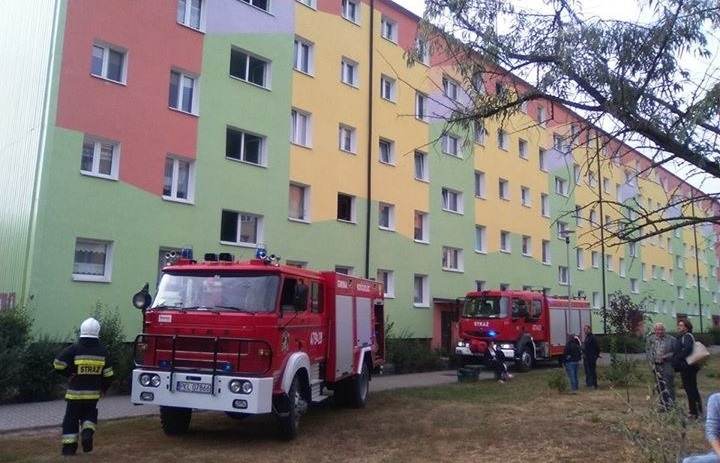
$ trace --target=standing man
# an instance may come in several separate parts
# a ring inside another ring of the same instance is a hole
[[[93,436],[97,422],[97,403],[100,398],[112,381],[113,373],[107,349],[99,342],[100,323],[93,318],[88,318],[80,325],[80,336],[78,342],[71,345],[61,352],[54,361],[55,370],[69,377],[66,395],[66,410],[62,426],[62,455],[68,456],[76,453],[78,445],[78,436],[79,430],[84,453],[93,450]]]
[[[591,387],[597,389],[597,377],[596,366],[597,360],[600,356],[600,349],[596,338],[592,332],[592,329],[590,325],[584,325],[584,331],[585,337],[583,343],[583,359],[586,385],[589,389]]]
[[[654,333],[648,337],[646,353],[651,364],[653,372],[655,377],[657,390],[660,397],[660,404],[663,410],[667,411],[673,407],[675,400],[674,377],[674,370],[672,365],[672,361],[676,348],[676,339],[670,336],[666,336],[664,324],[659,322],[654,324]]]

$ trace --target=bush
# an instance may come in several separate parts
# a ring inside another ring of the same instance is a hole
[[[31,338],[30,332],[32,324],[32,320],[25,308],[14,308],[0,311],[0,401],[8,400],[16,394],[18,385],[22,382],[22,376],[23,354]]]
[[[386,320],[386,351],[385,360],[393,364],[396,373],[406,373],[428,371],[439,369],[441,365],[441,358],[439,353],[431,350],[428,340],[413,338],[413,333],[405,328],[397,333],[394,323]]]
[[[601,351],[611,353],[645,353],[646,341],[644,338],[633,335],[599,334],[596,336]]]
[[[720,345],[720,327],[713,327],[709,329],[708,334],[712,339],[712,344],[716,345]]]
[[[568,379],[563,369],[556,369],[549,375],[547,383],[549,388],[553,389],[558,391],[558,393],[563,393],[567,391],[569,387]]]
[[[33,401],[44,401],[56,399],[60,396],[60,385],[65,379],[53,369],[53,359],[66,345],[46,336],[42,337],[28,345],[22,356],[21,380],[17,386],[19,400],[24,402]]]
[[[122,321],[118,312],[117,308],[112,310],[106,306],[98,302],[92,315],[95,318],[101,323],[100,340],[108,350],[114,373],[114,380],[112,386],[112,392],[119,393],[127,393],[130,389],[130,379],[133,367],[132,350],[132,344],[126,343],[124,337]]]
[[[638,370],[636,362],[621,359],[615,354],[611,354],[610,365],[605,371],[603,376],[610,384],[616,387],[624,387],[629,386],[640,379],[641,375]]]

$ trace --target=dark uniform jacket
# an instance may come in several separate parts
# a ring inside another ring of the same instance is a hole
[[[597,339],[591,332],[590,334],[587,334],[583,343],[583,351],[585,358],[592,361],[597,359],[600,355],[600,351]]]
[[[571,338],[567,343],[564,350],[563,357],[563,362],[578,362],[582,359],[582,354],[580,344],[576,338]]]
[[[66,400],[98,400],[105,391],[112,381],[113,371],[107,349],[95,338],[80,338],[78,342],[69,346],[61,352],[53,362],[55,370],[69,377],[68,386],[65,397]]]

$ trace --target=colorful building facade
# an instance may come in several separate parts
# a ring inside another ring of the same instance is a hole
[[[231,252],[238,260],[252,257],[259,242],[291,264],[378,278],[386,284],[386,313],[398,328],[447,350],[451,340],[454,299],[475,288],[547,288],[553,294],[582,293],[597,310],[603,305],[601,277],[604,260],[607,294],[616,290],[655,299],[649,308],[655,319],[670,321],[682,313],[711,326],[720,314],[718,302],[716,230],[710,226],[689,227],[632,244],[606,247],[602,256],[596,229],[620,217],[621,209],[583,207],[597,200],[598,189],[618,203],[653,206],[668,204],[668,190],[691,196],[692,189],[663,169],[645,170],[650,161],[619,143],[607,141],[599,172],[588,161],[594,143],[562,144],[584,121],[566,109],[546,102],[532,102],[503,125],[491,119],[470,133],[445,126],[447,107],[463,97],[466,84],[449,61],[435,55],[408,67],[406,51],[416,44],[418,18],[389,0],[168,0],[152,2],[105,0],[48,0],[41,15],[15,4],[14,48],[0,43],[0,50],[18,62],[34,57],[21,76],[23,92],[3,91],[18,109],[15,119],[0,126],[4,139],[20,133],[20,142],[0,152],[10,170],[0,174],[2,197],[0,239],[0,302],[30,306],[40,331],[64,336],[99,302],[119,309],[129,336],[140,330],[139,318],[128,298],[147,281],[155,286],[166,252],[190,246],[198,256],[206,252]],[[697,214],[717,210],[717,204],[701,204]],[[601,317],[594,317],[594,328],[602,330]],[[561,233],[572,229],[568,245]]]

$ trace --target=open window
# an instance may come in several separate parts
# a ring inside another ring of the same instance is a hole
[[[308,296],[308,286],[301,280],[294,278],[285,278],[283,284],[281,296],[280,307],[282,311],[294,311],[301,312],[307,310]]]
[[[322,286],[317,282],[312,282],[310,286],[310,295],[311,311],[314,313],[323,313],[323,301]]]
[[[538,300],[532,300],[531,303],[529,318],[533,320],[537,320],[541,317],[542,311],[542,301]]]
[[[520,318],[528,316],[528,304],[526,300],[522,299],[512,299],[512,318]]]

